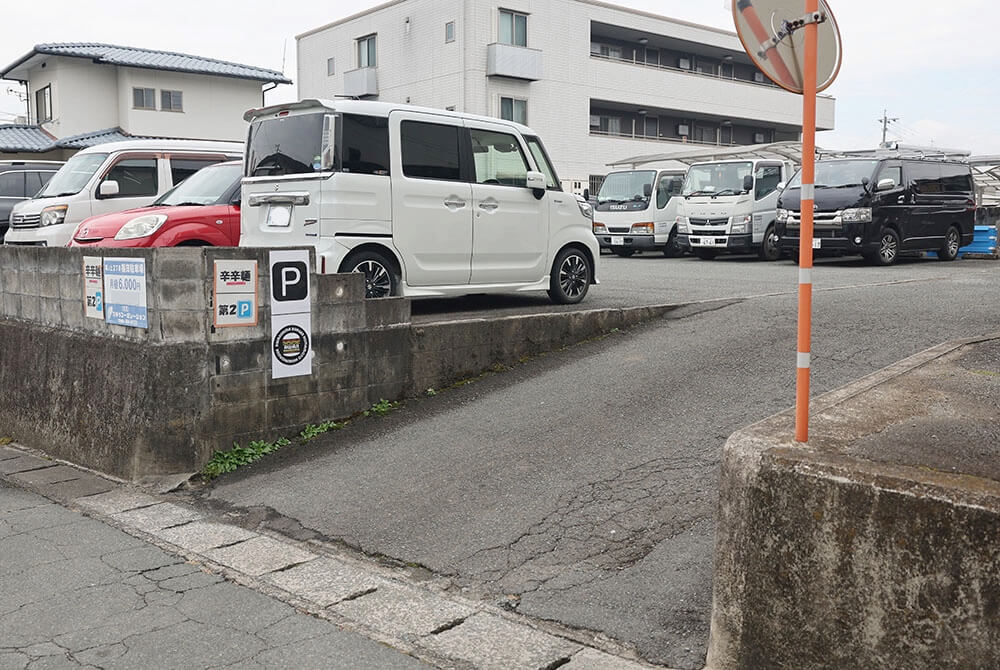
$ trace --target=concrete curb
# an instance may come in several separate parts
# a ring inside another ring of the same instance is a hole
[[[570,670],[640,670],[659,666],[647,665],[619,644],[590,632],[574,630],[549,622],[535,620],[450,593],[447,580],[415,580],[407,571],[377,564],[317,542],[298,542],[215,521],[191,506],[173,503],[141,490],[68,465],[41,458],[15,446],[0,447],[0,479],[32,491],[200,565],[233,581],[443,669],[541,670],[558,667]]]
[[[859,629],[855,617],[877,618],[866,598],[893,589],[900,574],[910,574],[915,583],[946,583],[960,591],[971,578],[950,575],[936,563],[937,557],[913,553],[911,562],[900,561],[899,548],[881,546],[892,538],[905,543],[910,536],[899,529],[912,528],[957,552],[968,547],[956,534],[1000,513],[1000,483],[962,473],[952,474],[910,464],[874,461],[844,450],[844,445],[884,429],[865,425],[857,406],[866,406],[886,421],[893,422],[892,390],[917,372],[966,347],[1000,340],[1000,333],[940,344],[812,400],[810,410],[816,427],[806,445],[793,440],[794,410],[785,411],[734,433],[726,442],[722,461],[713,604],[707,666],[711,670],[732,670],[790,663],[798,668],[858,667],[870,638],[888,646],[861,664],[873,667],[932,667],[905,664],[921,657],[918,647],[907,649],[892,647],[908,636],[906,612],[919,611],[922,606],[887,604],[894,617],[885,629]],[[757,639],[793,611],[799,617],[785,643],[758,643]],[[846,616],[853,623],[856,645],[835,646]],[[824,601],[809,589],[821,582],[827,589],[827,601],[802,605],[803,593]],[[953,514],[951,523],[922,528],[919,518]],[[956,616],[942,596],[938,633],[949,629],[948,615]],[[975,626],[977,608],[969,605],[967,626]],[[801,614],[824,611],[825,624]],[[808,641],[826,640],[830,647],[810,648]],[[840,605],[853,596],[860,604],[844,609]],[[869,575],[866,595],[857,575]],[[871,581],[874,574],[884,575],[885,585]]]

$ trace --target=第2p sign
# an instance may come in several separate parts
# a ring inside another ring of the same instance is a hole
[[[257,302],[257,260],[215,260],[214,265],[214,279],[213,296],[214,313],[213,322],[216,327],[229,327],[254,326],[258,323]]]
[[[269,259],[270,280],[272,379],[298,376],[310,375],[312,371],[311,303],[310,282],[310,259],[308,250],[282,250],[270,252]]]

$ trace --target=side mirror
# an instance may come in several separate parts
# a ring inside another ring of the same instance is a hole
[[[584,199],[589,201],[590,197],[590,194],[589,189],[585,188],[583,191],[582,196]]]
[[[648,183],[645,183],[643,189],[643,193],[644,197],[648,198],[651,196],[652,192],[652,184]]]
[[[546,189],[546,179],[544,173],[533,171],[528,171],[526,175],[526,184],[527,188],[532,189],[536,199],[540,199],[544,196]]]
[[[890,178],[886,178],[878,181],[876,188],[877,191],[884,191],[893,189],[896,185],[894,179]]]
[[[754,180],[752,175],[746,175],[743,179],[743,191],[750,192],[753,188],[753,184]]]
[[[786,186],[786,182],[782,181],[777,184],[777,190],[780,191],[784,190]]]
[[[105,197],[109,197],[118,195],[120,191],[118,182],[114,180],[106,180],[99,185],[99,195]]]

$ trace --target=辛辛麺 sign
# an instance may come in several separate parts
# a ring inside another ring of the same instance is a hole
[[[215,260],[214,265],[213,302],[213,322],[216,327],[253,326],[258,323],[257,302],[257,260]]]

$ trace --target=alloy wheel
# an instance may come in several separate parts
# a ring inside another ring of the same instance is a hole
[[[895,259],[898,252],[898,242],[895,236],[889,233],[883,235],[880,246],[879,253],[882,260],[885,264],[891,264]]]
[[[365,260],[354,267],[353,272],[362,272],[365,276],[366,298],[377,298],[388,297],[391,293],[392,286],[390,274],[386,267],[374,260]]]
[[[575,298],[581,295],[585,290],[589,281],[589,271],[586,261],[579,255],[574,253],[567,256],[564,260],[559,271],[559,282],[563,292],[568,298]]]

